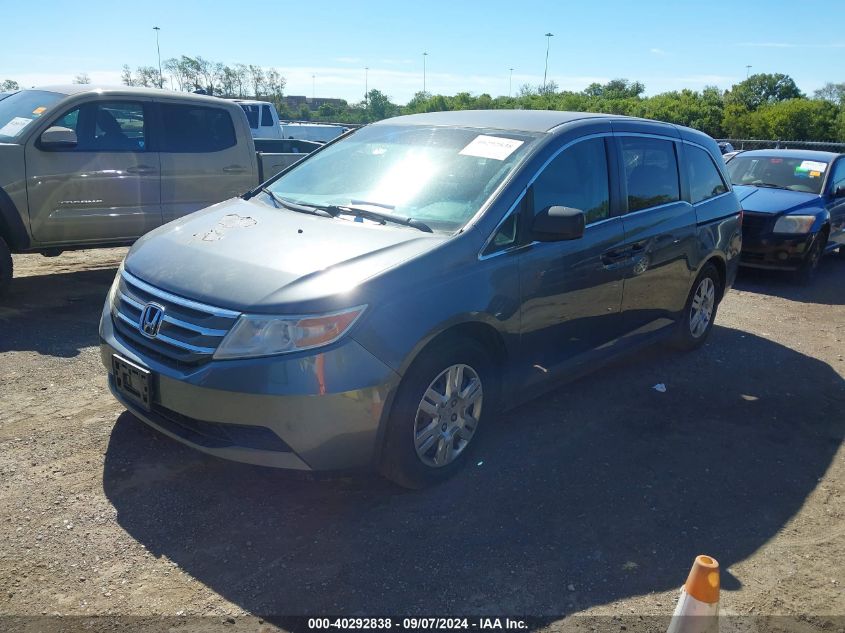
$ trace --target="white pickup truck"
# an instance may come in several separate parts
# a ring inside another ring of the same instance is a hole
[[[234,99],[233,101],[241,106],[247,116],[253,138],[258,139],[290,139],[326,143],[349,131],[349,127],[334,124],[301,122],[281,122],[274,104],[267,102],[254,100]]]
[[[243,109],[232,101],[206,96],[143,88],[97,88],[86,84],[23,90],[0,100],[0,295],[9,285],[12,275],[12,253],[37,252],[53,256],[64,250],[128,244],[155,227],[219,201],[243,194],[320,147],[317,143],[279,139],[254,141]]]

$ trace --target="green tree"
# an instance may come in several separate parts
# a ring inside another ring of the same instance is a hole
[[[19,83],[13,80],[7,79],[0,84],[0,88],[3,91],[13,91],[20,90]]]
[[[798,88],[793,79],[787,75],[777,73],[773,74],[759,73],[751,76],[746,80],[734,85],[725,96],[726,103],[737,103],[752,111],[765,104],[769,104],[785,100],[805,97]]]
[[[814,96],[815,99],[820,99],[829,101],[837,105],[841,105],[845,104],[845,83],[835,83],[827,82],[822,88],[815,91]]]
[[[80,73],[74,77],[73,82],[75,84],[90,84],[91,82],[90,76],[86,73]]]
[[[391,102],[389,97],[377,89],[371,89],[368,93],[367,97],[368,107],[368,113],[371,120],[379,120],[393,116],[399,113],[399,108]]]

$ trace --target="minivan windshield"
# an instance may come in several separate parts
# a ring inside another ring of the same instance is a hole
[[[453,231],[463,226],[480,208],[513,169],[539,136],[521,132],[448,127],[383,125],[366,127],[307,159],[267,187],[277,196],[291,202],[318,207],[341,205],[363,207],[421,221],[436,231]]]
[[[32,123],[50,111],[55,104],[63,99],[65,95],[48,91],[32,90],[25,90],[13,94],[4,99],[0,100],[0,142],[15,142]]]
[[[750,185],[760,187],[785,189],[810,193],[819,194],[829,164],[825,161],[769,155],[744,156],[740,154],[726,164],[733,185]]]

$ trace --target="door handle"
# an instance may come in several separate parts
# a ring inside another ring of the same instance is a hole
[[[223,171],[227,173],[242,173],[246,171],[244,167],[239,165],[229,165],[231,166],[223,167]]]
[[[156,169],[154,167],[147,165],[139,165],[127,168],[126,171],[127,173],[140,174],[147,174],[156,172]]]
[[[629,257],[630,251],[629,249],[623,249],[621,250],[612,250],[606,251],[601,255],[601,259],[604,264],[608,266],[618,263]]]

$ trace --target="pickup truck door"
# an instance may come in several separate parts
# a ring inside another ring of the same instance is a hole
[[[239,113],[238,121],[234,120],[229,108],[163,100],[159,102],[160,137],[158,141],[161,152],[161,196],[164,221],[167,222],[215,203],[240,195],[258,183],[256,158],[245,116]]]
[[[141,98],[128,99],[109,97],[75,106],[51,121],[48,125],[68,128],[76,132],[77,144],[71,147],[53,148],[42,147],[38,135],[28,141],[25,151],[30,220],[33,237],[42,244],[122,242],[132,240],[161,224],[159,155],[149,145],[151,100]]]

